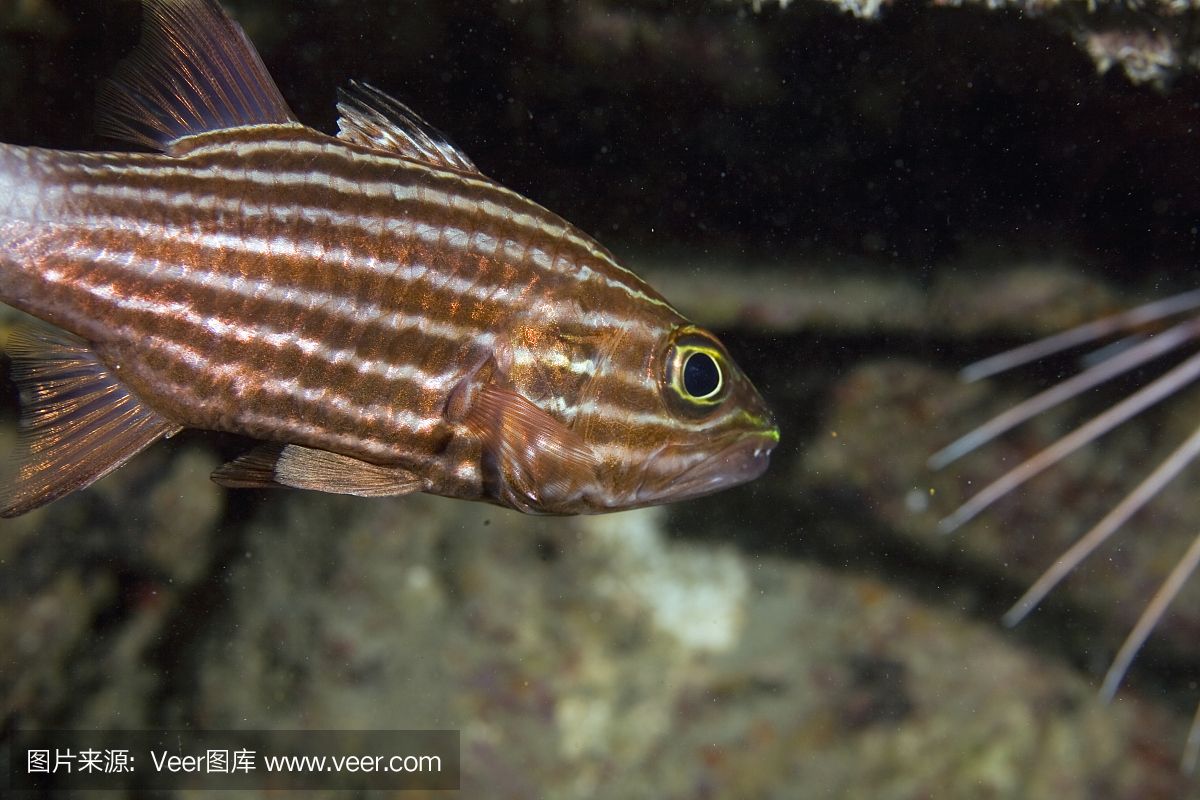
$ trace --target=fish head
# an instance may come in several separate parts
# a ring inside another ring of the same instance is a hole
[[[597,489],[588,494],[595,512],[640,507],[699,497],[755,479],[767,469],[771,452],[779,441],[779,430],[764,400],[715,335],[690,323],[669,327],[639,359],[639,368],[631,384],[628,371],[624,380],[605,380],[601,373],[591,385],[600,388],[594,401],[595,417],[579,420],[576,428],[601,458]],[[618,359],[628,364],[633,353]],[[623,348],[633,343],[625,339]]]

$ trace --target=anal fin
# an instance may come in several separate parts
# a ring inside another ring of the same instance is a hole
[[[297,445],[263,444],[217,469],[211,477],[217,484],[233,488],[264,488],[280,486],[367,497],[395,496],[425,490],[425,480],[402,468],[378,465],[332,452]]]
[[[85,341],[63,331],[43,325],[25,325],[13,330],[6,346],[12,360],[11,377],[20,390],[20,428],[16,454],[16,474],[11,484],[0,488],[0,517],[15,517],[74,491],[84,488],[120,466],[159,438],[172,435],[182,429],[141,402],[97,357]]]

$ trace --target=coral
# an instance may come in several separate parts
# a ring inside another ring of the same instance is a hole
[[[1149,83],[1161,87],[1181,66],[1181,58],[1177,42],[1165,32],[1154,30],[1085,30],[1079,32],[1085,50],[1095,63],[1098,71],[1103,74],[1115,66],[1119,66],[1132,83]]]
[[[229,566],[229,608],[194,643],[199,684],[171,695],[166,707],[203,726],[347,728],[460,727],[467,796],[593,798],[641,796],[786,797],[839,793],[882,798],[914,796],[935,787],[952,795],[981,791],[992,796],[1088,796],[1085,785],[1103,780],[1113,797],[1134,797],[1147,782],[1178,785],[1150,763],[1178,730],[1160,713],[1129,700],[1106,709],[1078,676],[1013,648],[987,627],[929,607],[870,578],[847,578],[825,569],[737,553],[727,546],[666,539],[662,511],[531,523],[512,513],[430,498],[366,503],[292,494],[272,499],[250,523],[246,555]],[[1046,706],[1063,709],[1047,719]]]
[[[1090,0],[928,0],[931,7],[951,7],[978,6],[991,11],[1017,10],[1042,23],[1068,32],[1093,61],[1101,74],[1118,65],[1131,83],[1152,85],[1161,89],[1183,69],[1194,70],[1200,65],[1200,48],[1192,33],[1199,4],[1186,0],[1115,0],[1109,3]],[[877,20],[893,2],[889,0],[819,0],[863,20]],[[771,0],[733,0],[747,3],[757,12]],[[775,0],[774,4],[785,10],[798,4],[793,0]]]

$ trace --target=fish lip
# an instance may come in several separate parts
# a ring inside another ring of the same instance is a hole
[[[658,502],[672,502],[691,499],[754,480],[761,476],[768,467],[771,454],[778,442],[778,431],[771,430],[737,434],[730,442],[711,455],[660,485],[648,485],[651,464],[660,457],[672,451],[671,447],[662,448],[648,459],[642,473],[642,478],[635,492],[635,501],[642,506]]]

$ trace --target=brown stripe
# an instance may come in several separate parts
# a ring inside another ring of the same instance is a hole
[[[60,272],[54,281],[28,277],[60,323],[97,341],[109,363],[121,363],[129,384],[181,423],[278,438],[300,429],[309,431],[302,440],[379,459],[381,453],[432,456],[446,439],[436,425],[449,388],[360,370],[361,361],[415,367],[435,378],[466,374],[478,343],[488,336],[512,337],[524,319],[539,327],[551,319],[585,325],[593,318],[625,331],[622,349],[609,354],[608,369],[625,380],[562,373],[540,363],[539,344],[505,339],[498,344],[550,371],[548,402],[560,396],[560,414],[575,415],[583,385],[603,398],[593,440],[614,445],[623,442],[633,414],[646,426],[678,424],[663,415],[655,384],[637,382],[645,357],[680,318],[657,304],[639,304],[637,294],[658,298],[644,283],[610,263],[608,253],[548,211],[482,179],[368,155],[301,129],[239,130],[236,142],[194,137],[190,158],[102,154],[61,156],[44,199],[59,204],[70,224],[48,232],[37,242],[39,270]],[[347,269],[342,258],[427,267],[407,282],[371,269]],[[290,188],[286,195],[251,174],[306,170],[317,185]],[[380,198],[339,188],[339,184],[391,182],[412,192],[411,200]],[[243,250],[248,242],[286,242],[288,252],[268,257]],[[221,205],[268,209],[286,201],[281,219],[265,213],[233,215]],[[407,315],[421,323],[396,332],[383,324],[391,313]],[[446,460],[442,480],[471,483],[478,476],[452,477],[461,462]],[[269,341],[267,331],[292,331],[297,341]],[[262,283],[237,293],[226,287],[240,279]],[[446,336],[428,323],[458,326],[462,335]],[[310,307],[318,294],[347,307]],[[147,263],[158,263],[165,276],[140,274]],[[431,420],[420,433],[397,421]],[[329,360],[334,350],[352,353],[344,364]],[[126,201],[101,194],[116,189],[135,196]],[[106,252],[104,260],[82,257],[88,249]],[[173,269],[184,270],[195,280],[171,279]],[[432,243],[418,236],[419,227],[437,234]],[[298,341],[314,341],[325,349],[306,350]],[[579,275],[599,277],[581,290]],[[309,150],[292,149],[287,141],[303,143]],[[314,145],[333,149],[313,155]],[[227,238],[239,230],[242,244]],[[247,158],[250,145],[264,148]]]
[[[451,205],[458,205],[475,218],[489,217],[481,211],[486,206],[496,207],[498,219],[526,217],[547,228],[550,235],[566,239],[582,251],[574,260],[599,259],[608,278],[656,300],[662,299],[638,278],[615,264],[606,250],[552,213],[492,182],[355,149],[313,132],[301,141],[303,145],[320,148],[320,155],[288,149],[301,137],[293,135],[293,141],[282,143],[260,139],[251,139],[271,149],[249,158],[243,130],[212,135],[227,139],[236,134],[236,144],[206,152],[195,163],[159,157],[117,154],[83,155],[79,158],[98,159],[114,166],[121,165],[120,175],[111,175],[109,180],[126,184],[141,177],[147,189],[161,187],[163,175],[129,175],[127,168],[151,164],[153,169],[196,169],[197,186],[204,187],[200,176],[224,170],[228,179],[236,179],[257,171],[296,172],[322,179],[339,181],[351,186],[361,186],[365,179],[430,192],[449,198]],[[247,197],[269,202],[275,187],[250,185],[242,188]],[[396,202],[388,199],[377,209],[368,209],[366,213],[395,214]],[[248,129],[260,136],[278,128]],[[104,175],[88,176],[103,184]],[[265,165],[261,171],[252,168],[257,162]],[[254,191],[266,192],[266,197],[255,197]],[[567,275],[578,274],[578,269],[566,270]],[[358,202],[371,200],[360,196]]]

